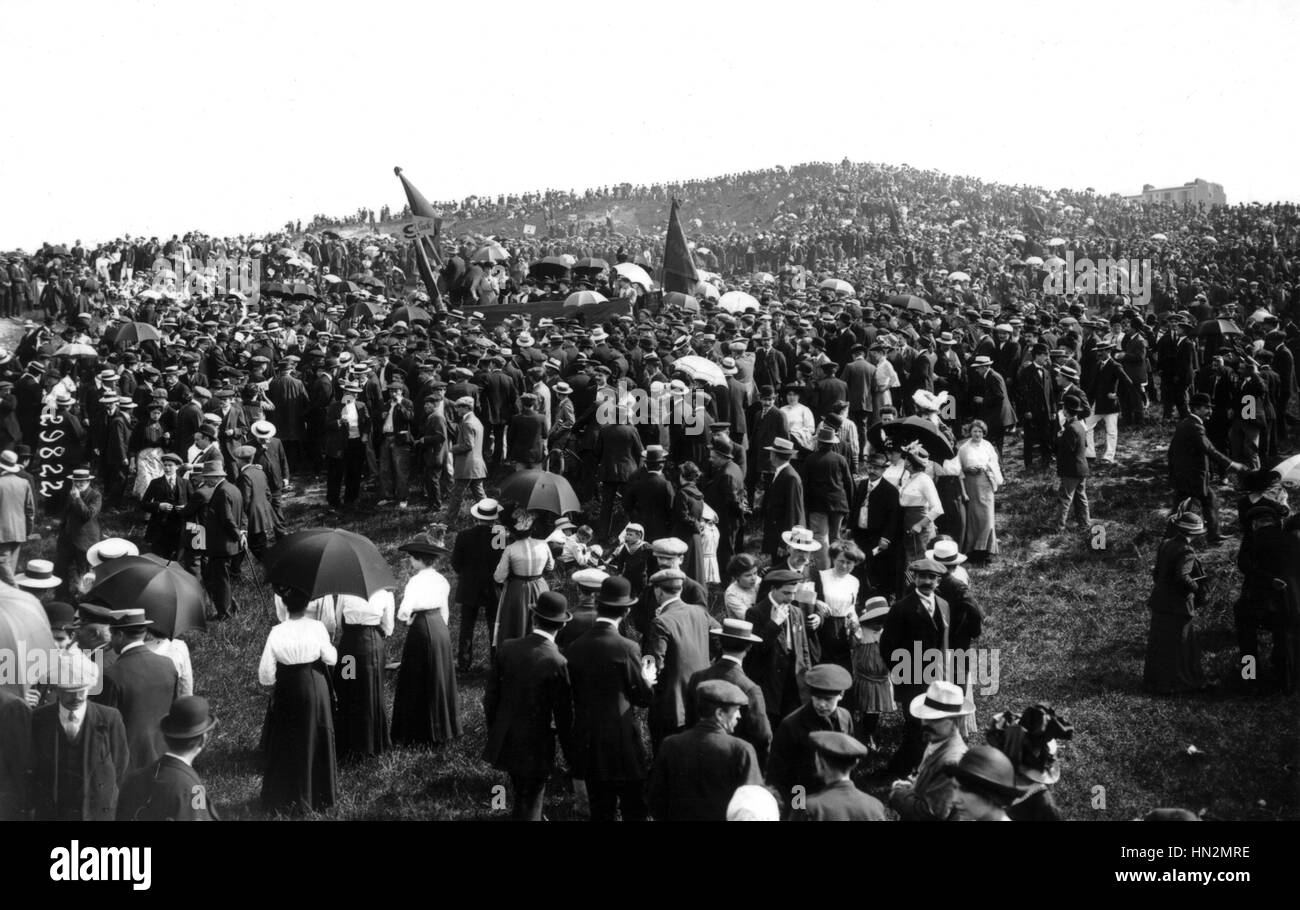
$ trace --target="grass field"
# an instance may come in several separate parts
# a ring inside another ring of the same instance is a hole
[[[1230,605],[1237,592],[1233,541],[1208,551],[1204,561],[1214,581],[1206,610],[1197,618],[1208,674],[1221,685],[1214,694],[1174,698],[1152,697],[1142,691],[1141,676],[1148,620],[1145,604],[1167,496],[1162,469],[1169,427],[1157,425],[1144,431],[1121,430],[1120,467],[1091,480],[1092,514],[1107,528],[1107,547],[1098,551],[1082,533],[1054,536],[1049,531],[1054,478],[1042,473],[1023,477],[1016,440],[1007,442],[1007,485],[998,492],[998,529],[1003,555],[988,569],[971,569],[977,595],[989,613],[980,647],[999,649],[999,690],[977,700],[981,731],[993,712],[1041,702],[1055,706],[1076,726],[1075,739],[1062,748],[1063,776],[1056,788],[1056,801],[1071,819],[1127,819],[1160,805],[1204,809],[1222,819],[1299,819],[1297,701],[1278,695],[1246,695],[1233,685],[1236,656]],[[480,623],[477,642],[478,668],[458,681],[464,737],[438,750],[399,749],[369,763],[340,769],[340,800],[324,817],[332,819],[481,819],[506,817],[500,789],[507,779],[480,761],[485,735],[482,713],[484,632]],[[273,617],[268,592],[256,584],[254,566],[247,565],[235,591],[242,612],[208,632],[186,634],[193,655],[197,692],[210,697],[221,720],[215,740],[197,764],[226,818],[259,818],[260,773],[255,752],[269,692],[256,682],[256,666]],[[390,558],[401,584],[409,573],[394,547],[425,528],[425,511],[378,510],[369,491],[360,509],[344,518],[344,526],[371,537]],[[301,476],[287,513],[292,527],[328,526],[322,489],[313,477]],[[556,780],[548,797],[547,816],[563,820],[577,812],[568,784]],[[105,516],[104,534],[139,535],[143,525],[130,512]],[[873,775],[885,759],[873,757],[859,784],[883,797],[890,778]],[[886,718],[880,737],[889,754],[899,731],[897,718]],[[401,623],[388,645],[389,659],[399,659],[405,634]],[[1235,530],[1230,494],[1224,508],[1225,528]],[[26,559],[51,546],[49,537],[25,550]],[[452,635],[457,635],[459,618],[453,606]]]

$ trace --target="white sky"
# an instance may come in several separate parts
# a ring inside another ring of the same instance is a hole
[[[1289,102],[1300,2],[1094,2],[1074,5],[1087,18],[1073,18],[1068,3],[875,2],[537,2],[193,3],[6,0],[0,13],[0,84],[5,85],[0,151],[0,249],[200,229],[217,234],[273,230],[288,220],[405,202],[391,167],[399,164],[430,200],[503,192],[697,177],[813,160],[850,159],[902,163],[1011,182],[1125,193],[1202,178],[1223,184],[1230,202],[1300,198],[1296,118]]]

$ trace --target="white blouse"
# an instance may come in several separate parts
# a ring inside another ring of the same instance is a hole
[[[414,613],[430,610],[439,610],[445,623],[449,623],[449,610],[450,584],[442,575],[432,568],[426,568],[412,576],[405,587],[401,604],[396,616],[398,620],[409,624]]]
[[[757,588],[746,590],[733,582],[724,590],[724,603],[728,617],[744,620],[749,609],[756,605]]]
[[[303,617],[317,620],[323,623],[332,641],[335,634],[337,621],[335,605],[333,596],[327,595],[310,601]],[[273,600],[277,621],[282,623],[288,619],[288,612],[279,594],[273,596]]]
[[[327,665],[334,665],[337,661],[337,651],[331,643],[325,625],[320,621],[304,617],[297,619],[289,619],[276,625],[270,630],[258,669],[259,682],[266,686],[275,685],[277,664],[294,665],[322,661]]]
[[[923,507],[927,518],[933,520],[943,515],[943,508],[934,483],[925,472],[904,474],[904,480],[899,486],[899,499],[901,507]]]
[[[193,695],[194,681],[192,664],[188,647],[184,640],[160,638],[148,641],[144,644],[154,653],[168,658],[175,664],[179,679],[177,697]]]
[[[825,601],[831,617],[844,617],[856,615],[855,610],[860,584],[859,579],[851,574],[839,577],[833,569],[827,569],[820,572]]]
[[[810,409],[803,404],[784,405],[780,409],[786,416],[791,438],[810,446],[815,436],[816,430],[816,422]]]
[[[1003,484],[1003,476],[1000,470],[998,454],[996,448],[984,438],[978,441],[967,439],[958,447],[958,456],[963,470],[987,470],[995,490]]]
[[[331,598],[334,602],[335,627],[341,629],[345,621],[349,626],[377,626],[385,637],[391,635],[394,629],[395,600],[392,592],[382,588],[368,599],[353,595],[338,595]]]
[[[524,577],[539,576],[554,568],[554,556],[545,541],[532,538],[523,538],[509,543],[504,550],[494,573],[494,580],[499,584],[505,584],[510,575]]]

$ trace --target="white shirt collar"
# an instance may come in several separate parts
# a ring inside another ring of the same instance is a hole
[[[738,665],[742,665],[742,659],[740,655],[725,653],[721,655],[721,659],[730,661]]]
[[[536,627],[532,630],[533,633],[543,637],[552,642],[555,642],[555,633],[553,633]]]
[[[192,763],[188,760],[181,756],[175,753],[169,751],[163,754],[167,757],[171,757],[187,765],[192,767]]]
[[[136,641],[126,644],[119,652],[119,656],[123,655],[133,648],[143,646],[145,641]]]
[[[70,718],[74,718],[79,726],[83,722],[87,711],[88,701],[83,701],[79,707],[70,711],[60,704],[60,718],[61,722],[66,723]]]
[[[597,623],[603,623],[613,627],[617,627],[619,620],[609,617],[602,617],[598,616],[595,621]]]

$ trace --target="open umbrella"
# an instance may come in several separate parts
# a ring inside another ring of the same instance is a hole
[[[959,282],[968,282],[971,280],[969,274],[960,271],[956,271],[949,274],[947,277],[949,281]]]
[[[575,263],[573,267],[574,271],[585,271],[602,272],[609,269],[609,265],[604,259],[596,258],[584,258]]]
[[[931,313],[932,309],[929,303],[925,300],[915,295],[894,295],[887,298],[887,303],[894,307],[902,307],[908,310],[925,314]]]
[[[1049,239],[1045,244],[1050,247],[1057,246],[1065,246],[1066,242],[1063,238],[1057,237]]]
[[[931,459],[946,460],[955,456],[956,452],[932,422],[923,418],[913,416],[900,421],[875,423],[867,431],[868,440],[879,449],[886,448],[889,443],[900,446],[918,440]]]
[[[709,300],[718,300],[720,296],[718,289],[713,285],[706,282],[698,282],[696,289],[696,296]]]
[[[589,306],[601,303],[608,302],[608,298],[599,292],[588,290],[583,290],[569,295],[564,302],[564,306],[568,307],[575,306]]]
[[[318,299],[318,294],[313,286],[305,282],[295,282],[288,286],[290,294],[294,299]]]
[[[382,309],[376,304],[366,301],[358,301],[351,306],[347,312],[347,317],[353,319],[359,320],[368,318],[373,319],[377,317],[382,313]]]
[[[556,473],[537,470],[517,472],[506,479],[498,491],[498,499],[504,502],[512,502],[522,509],[532,511],[543,511],[558,515],[581,511],[581,503],[568,480]]]
[[[632,283],[641,285],[643,289],[648,291],[653,283],[653,281],[648,273],[641,267],[629,262],[618,263],[614,267],[614,271],[618,274],[626,278]]]
[[[704,357],[696,355],[687,355],[674,360],[672,367],[673,371],[683,373],[693,380],[704,380],[708,385],[727,386],[726,376],[718,364]]]
[[[345,281],[340,281],[331,288],[331,293],[348,294],[356,294],[361,293],[364,289],[359,285],[352,281],[349,280]]]
[[[357,284],[376,290],[382,291],[385,287],[384,282],[371,274],[370,276],[365,276],[358,280]]]
[[[1240,328],[1230,320],[1222,319],[1211,319],[1200,323],[1197,334],[1201,337],[1235,335],[1243,334]]]
[[[1154,241],[1165,241],[1168,239],[1166,234],[1162,233],[1157,233],[1152,235],[1150,239]]]
[[[400,321],[404,321],[409,325],[415,322],[432,322],[432,318],[428,312],[422,308],[411,306],[403,306],[395,309],[390,313],[386,321],[387,325],[391,326]]]
[[[776,280],[775,276],[768,272],[764,272],[760,271],[755,273],[753,277],[753,281],[766,285],[775,284]]]
[[[719,298],[718,305],[720,309],[733,314],[749,311],[757,311],[760,307],[758,300],[748,293],[741,291],[731,291],[724,294]]]
[[[569,271],[569,266],[558,257],[546,257],[538,262],[532,263],[529,267],[529,275],[533,277],[550,278],[563,278],[567,276]]]
[[[98,351],[89,345],[79,343],[69,343],[65,344],[55,351],[55,356],[84,357],[98,357]]]
[[[96,580],[86,597],[116,610],[131,608],[144,609],[147,616],[161,634],[171,637],[188,630],[205,628],[205,592],[198,580],[178,563],[165,561],[155,556],[126,556],[112,560],[96,569]]]
[[[105,333],[109,341],[114,344],[125,342],[136,344],[146,341],[153,341],[162,344],[162,334],[152,325],[148,323],[135,321],[124,324],[110,333]]]
[[[1043,259],[1037,256],[1030,256],[1025,259],[1025,264],[1031,266],[1041,266],[1044,264]]]
[[[48,620],[39,600],[29,593],[7,585],[0,585],[0,654],[13,655],[12,668],[23,675],[19,678],[0,676],[0,687],[21,698],[29,685],[36,685],[44,680],[26,678],[26,673],[33,662],[29,659],[20,659],[17,655],[34,655],[39,651],[51,656],[56,650]]]
[[[358,534],[341,529],[309,528],[292,534],[277,542],[266,554],[266,580],[273,585],[284,585],[303,590],[313,599],[328,594],[348,594],[368,598],[379,590],[396,586],[396,581],[389,566],[373,542]]]
[[[854,287],[849,283],[840,279],[828,278],[819,283],[818,288],[823,289],[830,290],[837,293],[842,292],[851,295],[855,293]]]
[[[694,296],[674,291],[665,294],[662,301],[663,308],[669,311],[677,310],[698,313],[700,309],[699,299]]]
[[[508,252],[498,244],[489,244],[480,248],[472,255],[472,262],[487,262],[494,263],[505,262],[510,258]]]

